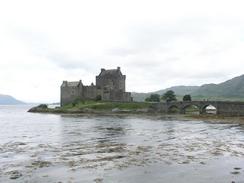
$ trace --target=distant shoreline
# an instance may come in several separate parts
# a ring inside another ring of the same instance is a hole
[[[237,124],[244,125],[244,117],[231,117],[218,115],[208,114],[203,115],[193,114],[166,114],[155,112],[146,112],[142,110],[135,111],[123,110],[114,111],[102,110],[104,111],[99,110],[83,109],[76,110],[68,109],[57,108],[51,109],[53,108],[46,108],[34,107],[27,111],[33,113],[55,114],[71,116],[94,117],[104,116],[119,117],[130,117],[149,118],[158,119],[173,120],[196,121],[203,121],[213,123],[218,123]]]

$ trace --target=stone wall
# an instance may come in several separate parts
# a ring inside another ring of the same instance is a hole
[[[90,85],[92,86],[84,86],[83,89],[83,94],[82,92],[83,99],[96,99],[97,95],[97,89],[95,85]]]
[[[61,106],[62,106],[69,103],[73,102],[78,99],[81,99],[82,87],[78,87],[74,86],[75,87],[66,86],[65,87],[61,87]]]
[[[125,92],[125,82],[126,76],[124,75],[121,76],[113,77],[104,77],[96,76],[96,85],[98,89],[117,90],[123,90],[121,91]]]
[[[97,77],[96,80],[96,84],[98,88],[110,90],[121,90],[125,91],[125,82],[123,78],[124,77],[118,78],[101,78]]]
[[[217,110],[218,114],[230,116],[244,116],[244,103],[242,102],[232,102],[224,103],[222,102],[217,105]]]
[[[105,91],[105,96],[104,94],[102,99],[106,101],[121,101],[128,102],[132,101],[131,94],[130,92],[124,92],[120,90],[121,91],[114,91],[114,90],[106,93]]]

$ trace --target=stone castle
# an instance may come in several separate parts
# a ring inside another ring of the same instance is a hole
[[[109,70],[101,69],[100,75],[96,76],[96,85],[92,84],[88,86],[83,85],[82,80],[73,82],[63,81],[62,85],[61,86],[61,106],[73,102],[77,100],[94,100],[113,101],[117,101],[128,102],[133,100],[130,92],[126,92],[125,87],[126,76],[122,74],[122,73],[119,66],[117,69],[113,69]]]

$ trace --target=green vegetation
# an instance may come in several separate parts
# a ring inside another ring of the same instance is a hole
[[[70,104],[69,104],[59,108],[61,110],[87,110],[87,109],[103,111],[103,110],[108,111],[110,111],[114,109],[123,110],[132,110],[143,109],[147,108],[151,105],[150,103],[142,102],[111,102],[99,101],[88,100],[84,101],[81,101],[75,104],[76,105]]]
[[[220,96],[224,98],[240,98],[244,97],[244,75],[237,77],[222,83],[218,84],[209,84],[203,85],[196,91],[191,94],[195,96],[216,97],[220,97]]]
[[[185,114],[199,114],[199,108],[197,106],[193,105],[190,105],[192,106],[187,106],[189,107],[185,108]]]
[[[192,101],[191,96],[192,95],[184,95],[183,97],[183,101]]]
[[[182,100],[183,97],[183,102],[184,101],[192,101],[191,95],[187,94],[189,95],[185,95],[182,97],[183,96],[176,96],[174,91],[172,90],[168,90],[170,91],[166,91],[161,97],[162,100],[167,102],[178,101]],[[155,93],[156,94],[152,94],[144,100],[146,101],[144,102],[160,102],[160,95]]]
[[[161,95],[167,91],[170,90],[174,91],[176,95],[178,100],[180,99],[181,100],[184,95],[189,94],[191,95],[193,101],[194,100],[208,100],[229,101],[244,101],[244,75],[237,77],[234,78],[219,84],[207,84],[200,86],[176,86],[166,89],[153,92],[153,93]],[[144,101],[145,98],[150,96],[151,93],[132,93],[132,97],[133,97],[135,101]]]
[[[145,101],[148,102],[160,102],[160,95],[158,94],[151,94],[150,97],[146,98]]]
[[[175,91],[170,90],[168,91],[162,95],[162,100],[163,100],[167,102],[177,101],[176,96],[174,92]]]
[[[140,93],[132,92],[132,96],[134,101],[146,101],[144,100],[148,97],[150,97],[150,95],[154,93],[157,94],[162,95],[166,92],[170,90],[174,91],[177,97],[177,100],[182,100],[182,96],[184,96],[186,94],[190,94],[194,92],[201,87],[197,86],[175,86],[173,87],[172,87],[165,89],[149,93]]]
[[[179,108],[175,107],[177,106],[173,106],[169,109],[168,113],[169,111],[169,114],[179,114],[180,110],[179,112]]]
[[[97,101],[101,101],[102,99],[101,95],[97,95],[95,100]]]
[[[36,107],[31,108],[28,112],[37,112],[56,113],[87,113],[106,112],[137,112],[140,110],[148,109],[150,107],[151,103],[143,102],[110,102],[100,101],[90,100],[87,100],[83,101],[76,101],[67,105],[61,107],[57,107],[53,109],[52,108],[48,108],[46,104],[42,104]]]

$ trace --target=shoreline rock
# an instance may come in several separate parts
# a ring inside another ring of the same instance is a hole
[[[221,123],[238,124],[243,125],[244,123],[244,117],[230,117],[215,115],[203,115],[171,114],[166,114],[154,112],[149,112],[151,111],[147,109],[125,110],[116,109],[110,110],[97,110],[85,108],[83,109],[69,109],[53,108],[55,109],[47,108],[42,108],[37,106],[32,108],[28,110],[28,112],[37,113],[47,113],[52,114],[69,115],[90,116],[113,116],[126,117],[130,116],[146,118],[164,119],[167,120],[179,120],[190,121],[194,120],[199,121],[203,121],[215,123]]]

